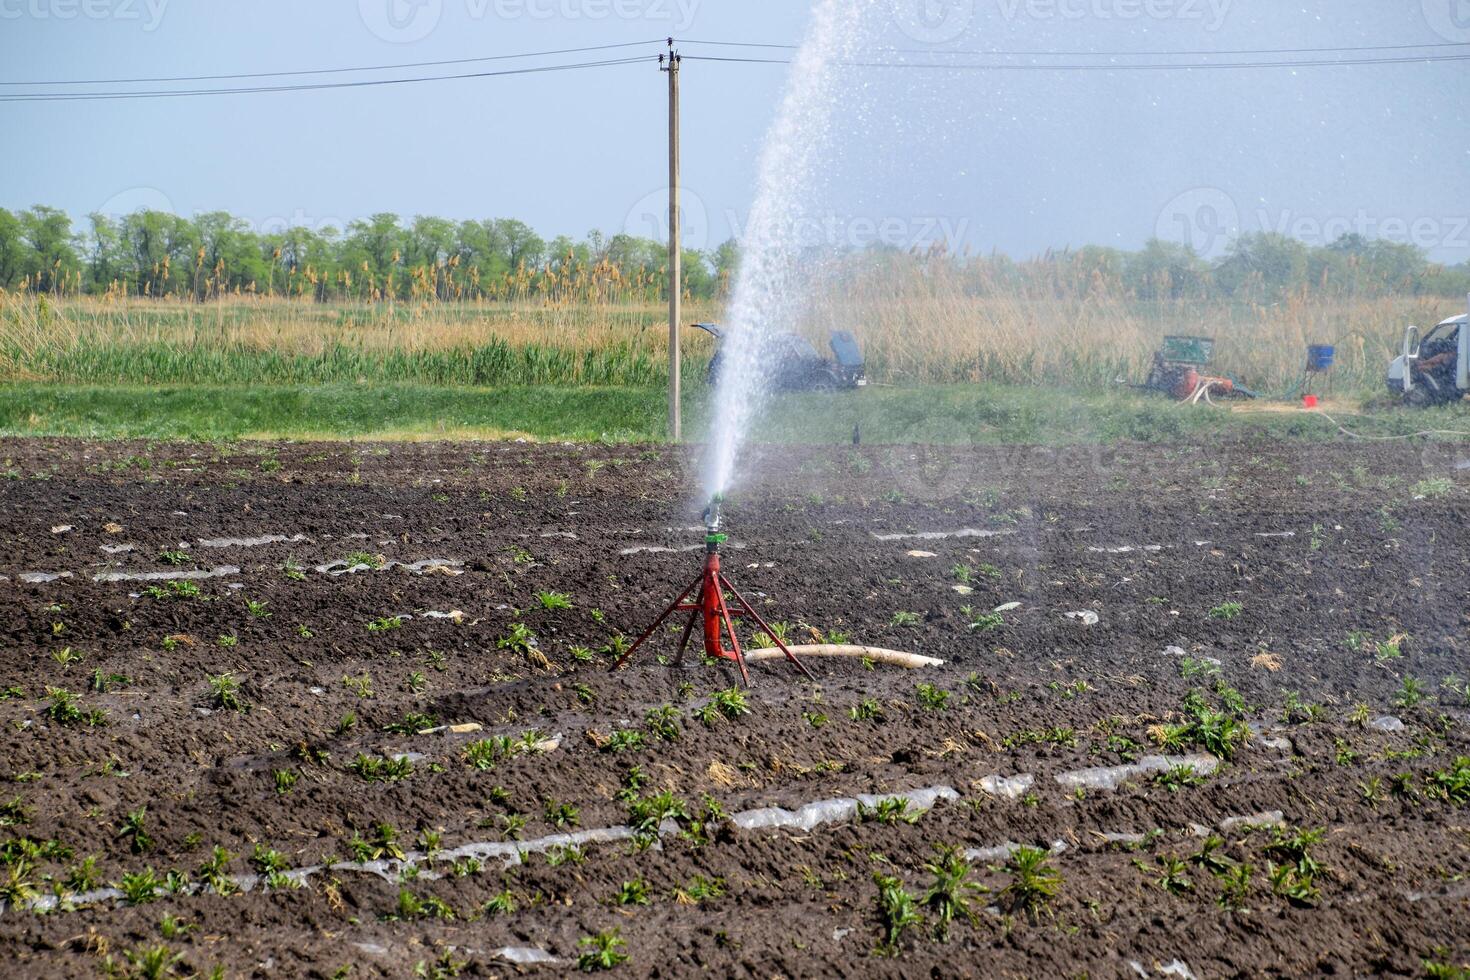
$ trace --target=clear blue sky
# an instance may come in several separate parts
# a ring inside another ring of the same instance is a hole
[[[849,237],[884,219],[910,238],[949,227],[974,248],[1032,254],[1051,246],[1097,243],[1136,247],[1152,234],[1186,235],[1207,253],[1223,247],[1223,231],[1274,226],[1312,240],[1349,228],[1417,241],[1442,261],[1470,260],[1470,66],[1469,62],[1241,72],[940,72],[852,70],[827,205]],[[0,207],[52,204],[75,215],[166,204],[181,214],[222,208],[264,227],[289,221],[321,227],[380,211],[453,217],[520,217],[546,235],[651,230],[666,180],[664,78],[651,63],[587,71],[354,90],[143,101],[0,105]],[[801,39],[809,5],[790,0],[0,0],[0,80],[97,78],[336,67],[463,58],[663,37],[789,42]],[[1025,51],[1204,50],[1470,42],[1470,14],[1463,0],[914,0],[865,0],[896,7],[891,28],[873,37],[874,49],[944,47]],[[693,244],[713,246],[749,208],[756,151],[779,96],[785,67],[684,62],[684,178],[691,192]],[[927,4],[940,20],[916,21],[910,12]],[[685,54],[719,52],[688,43]]]

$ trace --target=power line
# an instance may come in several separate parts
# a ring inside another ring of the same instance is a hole
[[[633,64],[649,64],[652,60],[646,56],[617,59],[460,74],[387,79],[374,79],[329,83],[304,83],[288,85],[206,89],[137,91],[129,92],[33,93],[0,95],[0,102],[43,102],[134,99],[308,91],[419,83],[426,82],[512,76]]]
[[[380,78],[335,82],[303,82],[284,85],[126,91],[0,93],[0,103],[27,102],[95,101],[330,90],[523,75],[647,63],[648,57],[637,56],[584,62],[533,66],[513,69],[401,78]],[[953,71],[1102,71],[1295,68],[1450,62],[1470,60],[1470,53],[1371,58],[1311,59],[1224,62],[1084,64],[1080,63],[1027,64],[890,61],[841,61],[834,64],[843,67]],[[684,60],[734,64],[760,64],[789,65],[793,59],[682,54]],[[405,68],[409,65],[375,68],[309,70],[300,72],[212,76],[220,78],[276,77],[285,74],[315,74]],[[422,64],[429,65],[538,56],[528,53]],[[599,50],[653,43],[644,41],[565,51]],[[1464,47],[1468,45],[1449,44],[1422,47]],[[170,80],[186,80],[181,76]]]
[[[618,49],[664,43],[664,38],[650,40],[470,58],[371,66],[205,75],[37,81],[0,81],[1,86],[15,86],[164,83],[286,77],[297,75],[319,75],[377,71],[401,70],[519,59]]]
[[[1207,50],[1092,51],[1016,51],[994,50],[926,49],[885,49],[886,53],[905,54],[921,54],[935,56],[956,55],[1010,57],[1136,57],[1207,56],[1252,56],[1278,54],[1301,54],[1416,50],[1458,47],[1463,48],[1470,47],[1470,42],[1435,42],[1422,44],[1380,45],[1329,47],[1278,48]],[[800,50],[801,45],[788,43],[719,41],[710,40],[676,39],[677,43],[730,47],[764,48],[790,50]]]
[[[842,67],[897,69],[927,69],[945,71],[1089,71],[1233,69],[1288,68],[1398,64],[1419,64],[1470,60],[1470,53],[1455,55],[1432,55],[1417,57],[1235,62],[1084,64],[978,64],[844,61],[832,63]],[[725,63],[790,65],[792,59],[706,56],[682,54],[682,60]]]
[[[368,66],[194,75],[20,81],[0,80],[0,86],[169,83],[273,78],[428,68],[620,49],[664,43],[664,38],[637,41],[469,58]],[[931,49],[887,49],[888,53],[939,56],[959,55],[1005,57],[1139,57],[1242,56],[1415,50],[1470,47],[1464,42],[1436,42],[1421,44],[1208,50],[1096,51],[1026,51]],[[679,39],[678,43],[725,47],[799,50],[801,45],[775,42],[718,41],[705,39]]]

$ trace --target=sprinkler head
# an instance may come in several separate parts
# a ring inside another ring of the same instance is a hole
[[[720,510],[723,499],[722,494],[714,494],[703,513],[703,521],[707,530],[711,534],[718,532],[721,525],[721,515]]]

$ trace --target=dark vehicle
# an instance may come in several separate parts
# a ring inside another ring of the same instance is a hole
[[[846,331],[836,330],[831,332],[829,341],[834,357],[825,359],[806,338],[792,332],[783,332],[770,338],[761,358],[771,372],[769,380],[771,391],[828,391],[860,387],[866,384],[862,353],[853,335]],[[707,374],[708,384],[715,385],[723,365],[722,342],[710,362]],[[714,323],[697,323],[693,325],[709,333],[721,343],[728,335],[726,330]]]

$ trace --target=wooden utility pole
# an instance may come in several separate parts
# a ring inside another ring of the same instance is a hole
[[[681,442],[681,365],[680,332],[682,282],[680,228],[680,195],[679,70],[681,58],[668,38],[669,51],[665,70],[668,74],[669,124],[669,244],[668,263],[669,323],[669,385],[668,428],[671,442]]]

